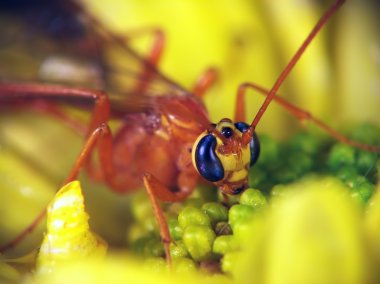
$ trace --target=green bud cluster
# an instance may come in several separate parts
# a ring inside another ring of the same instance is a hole
[[[261,214],[268,206],[272,197],[281,195],[283,186],[309,174],[316,175],[332,175],[337,177],[345,184],[352,197],[361,203],[366,204],[375,190],[375,184],[378,178],[379,154],[359,150],[350,146],[323,138],[314,134],[300,133],[285,142],[278,142],[265,135],[260,137],[261,151],[258,163],[249,172],[249,188],[239,196],[229,198],[228,202],[216,194],[216,188],[201,186],[195,196],[182,203],[176,203],[165,208],[171,238],[170,253],[173,260],[173,269],[180,271],[191,271],[213,263],[225,274],[232,270],[234,259],[239,258],[240,244],[246,241],[244,237],[256,214]],[[134,251],[149,258],[147,262],[156,267],[161,267],[164,255],[164,251],[156,225],[152,225],[154,218],[148,207],[147,201],[142,201],[140,197],[132,203],[132,210],[138,223],[145,229],[140,230],[134,229],[133,234],[138,236],[133,243]],[[365,125],[354,130],[351,138],[370,144],[380,145],[380,131],[376,128]],[[139,233],[145,230],[145,234]]]

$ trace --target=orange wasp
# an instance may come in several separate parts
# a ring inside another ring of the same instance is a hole
[[[113,191],[123,194],[139,188],[144,185],[151,200],[156,217],[159,224],[167,258],[170,262],[169,245],[170,237],[167,225],[157,200],[172,202],[184,200],[190,195],[199,181],[204,180],[217,186],[225,196],[238,194],[248,187],[248,169],[255,164],[259,156],[260,146],[255,130],[272,99],[300,120],[312,121],[329,134],[341,142],[369,151],[380,152],[380,147],[362,144],[346,138],[309,113],[295,106],[276,95],[279,88],[314,38],[336,10],[343,4],[345,0],[337,0],[324,14],[279,76],[272,88],[268,90],[252,83],[241,84],[238,88],[234,121],[225,117],[216,124],[210,123],[207,112],[201,100],[203,95],[216,78],[215,70],[210,69],[201,77],[192,92],[187,91],[160,72],[156,67],[162,51],[164,39],[161,33],[156,31],[156,39],[148,58],[143,58],[130,48],[126,39],[107,30],[78,3],[69,1],[67,5],[84,16],[87,25],[91,25],[93,30],[92,45],[99,54],[102,50],[102,43],[109,43],[121,49],[139,68],[132,70],[123,69],[110,71],[133,76],[135,83],[122,91],[123,95],[113,97],[102,91],[90,89],[38,83],[0,82],[0,103],[4,106],[28,107],[57,116],[74,129],[85,129],[86,137],[83,148],[64,184],[75,179],[83,166],[92,177],[108,184]],[[246,123],[244,96],[247,89],[253,89],[267,97],[251,123]],[[92,106],[90,125],[81,127],[60,109],[58,104],[62,102],[83,108]],[[44,210],[32,224],[10,243],[4,246],[0,250],[5,250],[17,244],[44,217]],[[113,135],[108,125],[110,119],[118,119],[123,122]],[[91,160],[92,153],[96,148],[100,162],[98,168]]]

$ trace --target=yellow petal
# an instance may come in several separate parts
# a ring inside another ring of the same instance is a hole
[[[102,257],[106,254],[107,245],[102,239],[90,230],[88,222],[89,217],[85,210],[84,201],[81,190],[79,181],[75,181],[63,187],[56,195],[48,207],[47,216],[47,231],[40,250],[37,261],[38,273],[51,272],[55,267],[61,263],[81,259],[89,256]]]
[[[107,257],[104,261],[90,257],[84,261],[66,263],[58,268],[54,273],[42,275],[38,275],[35,279],[34,284],[43,284],[47,283],[51,284],[68,283],[74,284],[93,283],[128,283],[137,284],[141,283],[148,284],[172,284],[176,283],[185,284],[230,284],[233,282],[230,278],[220,275],[212,276],[196,273],[189,273],[163,272],[152,271],[143,266],[142,264],[122,256],[116,256],[112,255]]]
[[[20,274],[15,268],[4,262],[0,262],[0,283],[16,283],[20,278]]]
[[[371,253],[372,259],[372,263],[375,265],[379,263],[380,259],[380,184],[378,184],[376,193],[372,197],[370,201],[368,209],[365,216],[364,221],[365,231],[368,243],[369,250]],[[373,267],[378,273],[378,280],[380,277],[377,267]]]
[[[364,283],[368,274],[365,245],[362,237],[360,213],[356,203],[349,197],[347,189],[337,180],[330,178],[323,178],[287,186],[288,190],[287,194],[273,202],[270,212],[259,220],[255,220],[252,226],[252,231],[248,234],[251,239],[247,238],[244,256],[237,268],[236,276],[240,283],[252,283],[253,274],[257,283]]]

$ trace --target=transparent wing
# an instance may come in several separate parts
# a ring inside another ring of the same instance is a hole
[[[202,110],[197,113],[190,108],[186,115],[206,126],[208,123],[202,103],[178,84],[167,77],[129,46],[126,36],[116,34],[108,30],[96,19],[86,12],[84,8],[74,1],[58,1],[40,0],[36,2],[45,7],[27,5],[21,9],[16,9],[0,17],[1,21],[0,28],[3,35],[0,39],[0,79],[5,80],[42,82],[105,90],[111,100],[112,115],[117,118],[130,113],[149,111],[157,112],[165,101],[159,98],[169,99],[173,97],[182,97],[201,106]],[[54,28],[54,24],[58,19],[62,20],[60,26]]]

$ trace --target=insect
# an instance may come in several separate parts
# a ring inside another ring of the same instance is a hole
[[[248,183],[248,169],[258,160],[260,148],[255,129],[272,99],[299,119],[312,121],[335,138],[343,142],[368,151],[380,151],[380,147],[367,145],[349,140],[306,112],[277,96],[277,91],[315,36],[344,1],[337,0],[326,12],[280,75],[272,88],[268,90],[252,83],[244,83],[237,90],[235,120],[224,118],[215,124],[210,123],[207,112],[201,100],[203,95],[216,78],[215,70],[210,69],[201,78],[192,92],[187,91],[158,70],[156,65],[162,50],[162,38],[158,37],[148,58],[145,59],[132,50],[122,37],[106,30],[77,3],[72,3],[77,10],[84,14],[87,21],[93,27],[96,38],[102,43],[110,43],[120,49],[138,66],[136,69],[112,68],[112,72],[119,74],[132,75],[133,81],[127,88],[121,89],[122,95],[110,96],[98,90],[63,85],[17,82],[0,83],[0,101],[3,106],[17,104],[34,108],[59,117],[74,128],[79,125],[72,124],[70,118],[60,111],[58,101],[84,108],[93,106],[89,125],[85,127],[86,137],[83,149],[64,183],[74,180],[83,166],[92,177],[110,185],[111,189],[119,193],[127,193],[144,185],[147,190],[160,226],[160,232],[165,245],[166,254],[169,259],[168,244],[170,240],[167,225],[157,200],[173,202],[186,199],[200,180],[205,180],[216,185],[225,196],[238,194],[246,188]],[[244,108],[244,97],[247,89],[253,89],[267,97],[251,124],[247,124]],[[29,232],[46,213],[42,212],[35,221],[11,243],[2,247],[3,250],[13,246]],[[121,126],[112,134],[108,124],[110,119],[122,120]],[[96,148],[100,162],[98,166],[93,163],[91,156]],[[98,51],[103,50],[101,45],[95,44]],[[109,86],[111,95],[114,88]],[[104,86],[108,87],[105,80]]]

